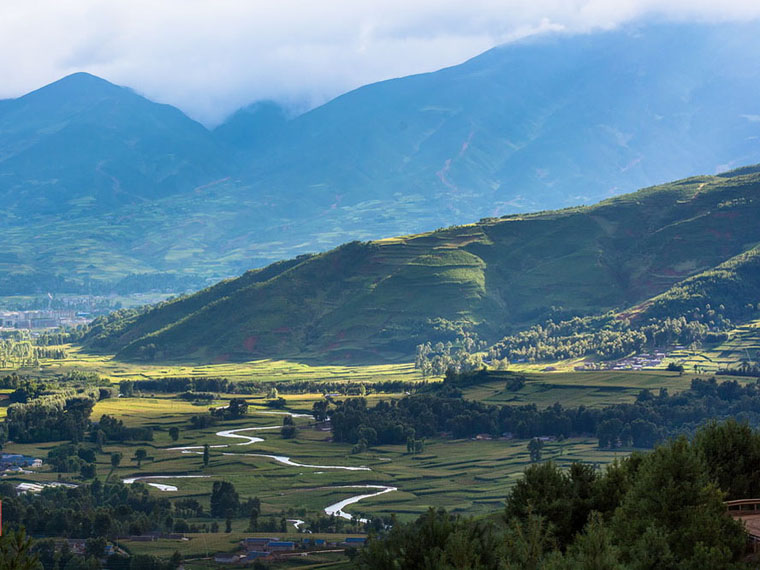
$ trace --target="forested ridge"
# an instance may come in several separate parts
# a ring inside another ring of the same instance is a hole
[[[482,365],[484,357],[492,367],[499,369],[507,368],[510,362],[548,362],[592,356],[596,360],[611,360],[647,351],[666,350],[680,344],[693,349],[727,340],[729,331],[738,324],[760,317],[760,250],[754,248],[717,267],[679,282],[665,292],[635,307],[599,315],[577,316],[556,321],[551,319],[504,337],[489,346],[461,328],[450,327],[449,340],[423,343],[417,346],[415,365],[426,375],[443,375],[449,367],[458,372],[468,372]]]

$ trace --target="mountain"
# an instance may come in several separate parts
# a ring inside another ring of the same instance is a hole
[[[541,36],[495,48],[462,64],[438,71],[369,85],[342,96],[288,123],[278,142],[265,152],[249,155],[249,174],[263,192],[270,192],[275,200],[348,208],[362,202],[381,200],[402,226],[410,215],[416,219],[418,231],[481,217],[591,203],[612,195],[706,171],[714,173],[760,160],[760,111],[754,95],[760,84],[760,25],[699,26],[666,24],[627,28],[594,34]],[[402,198],[418,197],[430,210],[420,220],[417,213],[396,203]],[[233,116],[228,127],[241,121]]]
[[[130,90],[85,73],[76,73],[15,100],[5,100],[0,107],[0,205],[4,222],[50,214],[66,216],[101,213],[122,205],[143,202],[193,188],[228,174],[225,155],[211,134],[201,125],[170,106],[153,103]]]
[[[36,291],[108,291],[119,281],[149,288],[166,272],[178,276],[169,282],[207,283],[297,255],[327,250],[343,242],[417,233],[482,218],[590,203],[627,191],[703,172],[713,173],[760,161],[760,24],[648,24],[583,35],[547,35],[504,45],[448,69],[372,84],[343,95],[296,118],[272,102],[249,105],[211,132],[170,106],[155,104],[126,89],[86,74],[76,74],[20,98],[0,104],[0,294],[26,294]]]
[[[214,130],[215,137],[220,141],[240,151],[252,151],[259,152],[271,145],[276,144],[276,139],[285,128],[288,118],[288,112],[283,107],[272,101],[261,101],[248,106],[235,112],[229,119]]]
[[[355,241],[323,254],[304,257],[251,272],[193,295],[163,304],[144,313],[129,312],[96,321],[86,341],[90,348],[118,352],[121,358],[169,358],[206,360],[281,358],[335,362],[359,362],[409,359],[417,343],[436,337],[436,330],[460,327],[475,330],[488,339],[558,316],[589,315],[634,306],[680,286],[694,298],[712,286],[715,275],[744,280],[735,290],[757,291],[760,278],[753,249],[760,241],[760,166],[714,176],[696,177],[606,200],[594,206],[491,219],[423,234],[362,243]]]

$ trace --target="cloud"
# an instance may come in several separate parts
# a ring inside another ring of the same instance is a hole
[[[581,32],[612,28],[626,22],[650,16],[669,19],[711,21],[754,19],[760,17],[760,4],[754,0],[571,0],[326,0],[148,0],[4,0],[0,6],[0,32],[4,49],[0,51],[0,97],[14,97],[76,71],[87,71],[134,89],[154,100],[173,104],[206,124],[214,124],[239,107],[256,100],[273,99],[301,108],[311,107],[348,90],[367,83],[457,64],[491,47],[529,35],[554,30]]]

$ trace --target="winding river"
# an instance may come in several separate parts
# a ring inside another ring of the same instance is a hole
[[[362,500],[399,490],[394,486],[368,485],[349,485],[326,487],[322,489],[373,489],[375,492],[356,495],[325,507],[324,512],[328,515],[335,515],[350,521],[354,516],[342,510],[349,505],[357,503]],[[286,456],[255,453],[224,453],[221,455],[230,456],[239,455],[268,458],[285,465],[296,467],[326,470],[371,471],[370,467],[360,466],[346,466],[305,464],[292,461],[290,457]],[[264,441],[261,437],[240,434],[245,432],[281,429],[280,425],[245,428],[219,431],[215,435],[219,437],[241,439],[246,441],[233,444],[210,445],[209,448],[217,449],[248,445]],[[146,481],[146,484],[165,492],[174,492],[178,490],[176,486],[163,483],[152,482],[149,480],[159,480],[193,478],[208,478],[208,475],[168,475],[153,475],[139,476],[123,479],[123,483],[130,484],[139,481]],[[183,453],[202,454],[205,446],[184,446],[168,448],[168,450]],[[311,414],[306,414],[272,411],[262,411],[257,413],[276,415],[289,415],[293,417],[312,417]],[[295,519],[290,521],[298,528],[304,522],[299,520]],[[367,519],[359,518],[358,522],[367,523]]]

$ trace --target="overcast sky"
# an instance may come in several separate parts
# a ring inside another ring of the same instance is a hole
[[[237,108],[259,99],[273,99],[300,107],[313,106],[350,89],[378,80],[437,69],[461,62],[493,46],[528,35],[558,30],[583,33],[646,18],[711,21],[760,18],[760,0],[745,0],[273,0],[0,0],[0,98],[15,97],[75,71],[88,71],[119,84],[129,86],[153,100],[173,104],[200,121],[214,125]]]

